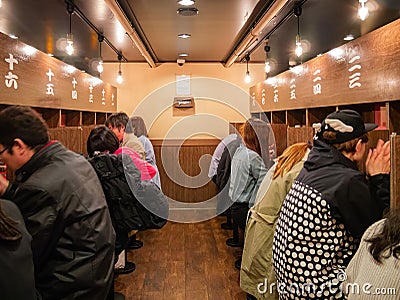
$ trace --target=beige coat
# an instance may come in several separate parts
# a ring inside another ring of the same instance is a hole
[[[240,275],[240,287],[246,292],[253,295],[258,299],[277,299],[279,298],[276,286],[276,282],[272,259],[272,249],[274,232],[282,204],[294,180],[302,168],[307,155],[303,160],[298,163],[287,173],[272,180],[268,189],[260,201],[254,207],[250,209],[248,222],[246,226],[244,247],[243,251]]]
[[[125,133],[124,136],[122,144],[122,146],[125,146],[130,148],[140,155],[141,159],[144,160],[146,159],[146,155],[144,147],[137,137],[133,133],[129,134]]]

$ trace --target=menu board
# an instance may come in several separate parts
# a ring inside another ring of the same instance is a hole
[[[23,43],[17,39],[13,39],[4,34],[0,33],[0,77],[4,78],[0,82],[0,103],[5,104],[16,104],[29,106],[92,111],[103,112],[109,112],[116,111],[117,107],[117,89],[109,84],[104,82],[100,79],[87,74],[44,53],[30,46]]]
[[[294,109],[353,104],[358,103],[378,102],[400,100],[400,50],[400,19],[391,23],[357,39],[276,76],[268,79],[250,88],[251,104],[250,102],[251,112],[287,110]]]

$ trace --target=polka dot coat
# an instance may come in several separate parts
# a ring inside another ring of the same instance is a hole
[[[300,182],[295,181],[284,202],[274,236],[273,253],[274,268],[279,286],[278,290],[282,299],[318,299],[340,298],[341,294],[338,285],[348,262],[357,250],[358,240],[354,239],[345,229],[343,224],[338,223],[331,215],[329,205],[320,193],[314,189]]]

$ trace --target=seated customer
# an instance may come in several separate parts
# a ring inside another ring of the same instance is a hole
[[[36,299],[36,295],[34,277],[34,270],[32,253],[31,248],[31,237],[26,229],[22,215],[16,205],[10,201],[4,200],[0,200],[0,287],[1,299],[6,300],[31,300]]]
[[[118,112],[110,115],[105,122],[105,126],[112,130],[118,139],[119,143],[130,148],[140,155],[141,159],[145,160],[146,156],[144,147],[137,137],[132,131],[131,128],[127,128],[128,126],[129,118],[127,114],[123,112]]]
[[[13,106],[0,111],[0,159],[5,162],[10,170],[15,172],[15,182],[9,182],[0,175],[0,194],[3,198],[12,200],[18,206],[24,219],[26,227],[32,238],[32,252],[33,256],[36,288],[43,299],[106,299],[111,286],[113,275],[115,235],[102,187],[94,170],[84,157],[69,150],[57,141],[50,141],[46,122],[31,107]]]
[[[246,225],[245,238],[240,275],[240,286],[244,291],[258,299],[278,299],[279,296],[276,288],[270,290],[271,283],[276,285],[275,275],[272,260],[272,245],[275,228],[279,215],[282,204],[295,179],[303,166],[304,162],[307,158],[311,145],[304,143],[297,143],[287,148],[278,159],[277,163],[272,167],[268,173],[273,169],[273,174],[271,183],[264,194],[257,193],[256,204],[250,209],[249,218]],[[266,175],[262,183],[268,179]],[[265,286],[265,279],[267,283]]]
[[[366,299],[383,299],[394,300],[399,299],[400,285],[400,211],[391,212],[386,219],[378,221],[369,227],[364,234],[359,248],[346,269],[347,281],[343,286],[343,290],[347,295],[347,300]],[[352,289],[355,283],[360,288],[361,292],[357,294],[357,291]],[[376,288],[380,289],[381,293],[376,293]],[[367,287],[367,290],[362,290],[363,287]],[[384,291],[388,292],[385,295]]]
[[[156,164],[156,160],[153,146],[148,138],[147,129],[143,119],[138,116],[132,116],[129,120],[127,127],[126,132],[132,132],[138,139],[144,147],[145,151],[145,160],[153,166],[157,172],[156,173],[152,180],[161,190],[161,185],[159,172]],[[130,148],[130,143],[126,143],[125,146]]]
[[[103,153],[118,154],[122,153],[127,154],[132,158],[132,161],[140,172],[142,180],[151,180],[157,172],[152,165],[141,159],[137,153],[130,148],[126,147],[119,147],[119,142],[117,137],[111,130],[104,126],[98,126],[90,132],[87,142],[87,149],[89,157],[93,157],[94,155]],[[115,248],[117,257],[120,255],[121,267],[117,268],[116,273],[131,273],[135,268],[135,264],[131,262],[126,262],[126,252],[124,252],[128,245],[129,238],[128,236],[129,232],[125,231],[116,230],[116,244]],[[108,198],[107,201],[111,201]]]
[[[98,126],[90,132],[87,143],[87,149],[89,157],[91,157],[96,153],[94,152],[105,153],[119,154],[121,153],[128,154],[131,158],[135,165],[141,173],[141,180],[150,180],[156,175],[157,171],[152,165],[141,159],[140,155],[128,147],[120,147],[118,139],[115,134],[111,130],[104,126]]]

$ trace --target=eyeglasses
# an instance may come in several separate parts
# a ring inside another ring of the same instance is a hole
[[[0,155],[1,155],[10,147],[5,147],[4,149],[0,151]]]

